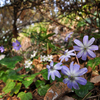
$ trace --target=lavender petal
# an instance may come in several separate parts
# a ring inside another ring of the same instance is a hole
[[[48,72],[48,81],[49,79],[51,74],[52,73]]]
[[[72,84],[73,88],[78,90],[79,88],[79,87],[76,81],[73,81]]]
[[[53,66],[53,61],[51,61],[50,66]]]
[[[67,84],[68,88],[72,89],[73,84],[72,81],[68,80]]]
[[[66,66],[62,66],[61,72],[66,75],[70,75],[70,71],[68,67]]]
[[[83,55],[84,51],[82,50],[77,54],[77,58],[79,58]]]
[[[80,51],[81,49],[81,47],[77,46],[73,46],[75,51]]]
[[[73,67],[73,73],[77,73],[78,69],[79,71],[80,66],[77,64],[76,63]]]
[[[95,40],[94,36],[93,38],[92,38],[88,41],[87,46],[88,46],[92,45]]]
[[[87,80],[82,77],[76,77],[75,79],[79,84],[84,85],[87,83]]]
[[[72,61],[70,65],[70,73],[73,73],[74,69],[74,65],[73,67],[74,61]]]
[[[59,65],[63,64],[61,63],[62,62],[58,63],[55,65],[54,66],[55,69],[57,70],[61,70],[62,67]]]
[[[50,66],[48,65],[47,64],[46,68],[50,69]]]
[[[87,45],[88,41],[88,36],[87,35],[83,37],[83,44],[86,45]]]
[[[81,47],[83,47],[83,46],[82,42],[77,39],[76,40],[75,38],[74,43]]]
[[[87,51],[89,55],[93,58],[97,57],[96,56],[94,52],[88,49]]]
[[[66,84],[70,81],[68,80],[70,79],[66,78],[62,81]]]
[[[51,76],[52,80],[55,80],[55,77],[54,72],[51,72]]]
[[[58,76],[56,77],[61,78],[61,76],[59,72],[57,71],[54,72],[55,76]]]
[[[68,61],[68,58],[66,56],[65,61]]]
[[[87,54],[87,52],[84,52],[82,56],[82,60],[86,60]]]
[[[76,76],[82,76],[84,74],[88,71],[87,68],[84,68],[80,69],[78,72],[77,70]]]
[[[89,50],[98,50],[98,46],[97,45],[93,45],[89,47]]]

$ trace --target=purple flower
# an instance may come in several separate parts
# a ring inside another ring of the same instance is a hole
[[[4,47],[2,46],[0,46],[0,49],[1,53],[4,52]]]
[[[98,46],[96,45],[92,45],[95,40],[94,36],[93,38],[91,38],[88,42],[88,36],[86,36],[88,35],[84,36],[83,41],[83,43],[80,41],[76,39],[75,38],[74,43],[78,45],[79,46],[73,46],[74,48],[74,50],[79,51],[80,51],[77,55],[77,56],[79,59],[82,55],[82,60],[86,60],[87,55],[91,57],[91,58],[95,58],[96,56],[94,52],[92,51],[94,50],[98,50]]]
[[[51,74],[52,81],[53,80],[55,80],[55,76],[57,76],[59,79],[61,76],[58,70],[61,70],[62,67],[60,65],[63,63],[58,63],[54,65],[53,60],[50,64],[50,67],[49,65],[45,66],[48,68],[48,81]]]
[[[15,40],[17,41],[12,43],[13,49],[18,50],[21,48],[20,42],[17,40]]]
[[[73,34],[73,32],[70,32],[70,33],[66,35],[65,42],[66,42],[69,40],[67,39],[71,37],[71,34]]]
[[[63,55],[58,59],[61,59],[61,63],[65,58],[65,61],[68,61],[68,58],[70,58],[70,56],[75,56],[74,52],[73,54],[74,50],[69,50],[71,51],[66,50],[64,54],[65,55]]]
[[[70,70],[67,66],[62,66],[61,72],[69,77],[67,79],[66,77],[63,81],[66,85],[67,83],[68,88],[72,89],[72,87],[75,89],[79,89],[78,83],[82,85],[85,85],[87,82],[87,80],[81,77],[79,77],[87,72],[87,68],[78,69],[81,67],[77,64],[75,64],[73,65],[74,62],[71,62],[70,66]]]

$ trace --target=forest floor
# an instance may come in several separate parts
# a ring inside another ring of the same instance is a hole
[[[89,81],[93,83],[94,84],[94,88],[88,93],[91,93],[91,96],[88,97],[88,96],[85,98],[84,99],[76,97],[79,99],[75,99],[75,97],[74,99],[75,93],[67,87],[68,86],[63,83],[59,83],[59,86],[56,87],[57,82],[55,80],[52,84],[52,85],[51,89],[53,90],[53,93],[49,93],[49,91],[46,92],[48,93],[44,96],[40,96],[37,91],[35,84],[33,83],[29,86],[30,87],[26,89],[23,85],[20,91],[24,91],[25,93],[27,92],[31,92],[32,94],[33,99],[31,100],[100,100],[100,64],[97,66],[96,67],[94,72],[90,66],[88,66],[88,71],[85,75],[84,77],[88,80],[89,77]],[[33,63],[35,66],[36,67],[33,69],[32,69],[36,74],[39,70],[44,69],[46,68],[46,65],[43,66],[40,61],[40,57],[39,59],[35,59],[34,58]],[[9,92],[8,94],[4,95],[4,97],[0,99],[1,100],[21,100],[16,96],[18,95],[9,96]],[[60,44],[60,42],[62,43],[64,40],[66,35],[64,32],[61,37],[60,34],[53,39],[57,41],[54,41],[58,44]],[[85,62],[80,59],[78,60],[82,63],[80,63],[81,68],[87,67],[86,66],[88,60],[93,59],[89,57],[88,58],[86,62],[85,60]],[[76,58],[75,57],[71,57],[71,59],[69,59],[67,63],[63,61],[64,65],[68,66],[68,68],[71,61],[77,62]],[[2,81],[0,81],[0,95],[4,94],[3,93],[2,90],[5,86],[7,84]],[[54,55],[53,56],[53,61],[55,62],[59,62],[59,57],[62,55],[56,55],[58,54]],[[41,74],[37,76],[37,79],[44,80]],[[100,58],[100,52],[99,50],[95,52],[98,58],[99,56]],[[20,73],[24,73],[25,74],[24,68]],[[57,97],[55,93],[59,94],[57,95]],[[60,88],[61,86],[62,88],[62,89]],[[67,33],[69,33],[68,31]],[[60,46],[62,45],[58,45]]]

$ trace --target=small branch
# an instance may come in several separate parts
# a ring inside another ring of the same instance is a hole
[[[39,9],[40,13],[46,17],[47,18],[51,20],[59,25],[60,25],[67,28],[67,29],[72,30],[72,29],[62,24],[56,20],[50,17],[49,17]]]

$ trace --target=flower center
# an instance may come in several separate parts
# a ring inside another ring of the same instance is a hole
[[[50,60],[50,58],[47,59]]]
[[[68,54],[68,52],[63,53],[67,56]]]
[[[88,48],[84,47],[84,51],[88,50],[86,49]]]
[[[19,46],[19,44],[16,45]]]
[[[31,61],[28,62],[31,63]]]
[[[67,53],[64,54],[67,55]]]
[[[71,76],[68,78],[72,81],[76,80],[75,79],[75,77]]]
[[[83,50],[86,51],[88,50],[88,46],[86,45],[84,45]]]
[[[54,69],[53,65],[52,67],[51,65],[50,70],[53,71]]]
[[[44,60],[44,58],[41,59]]]

